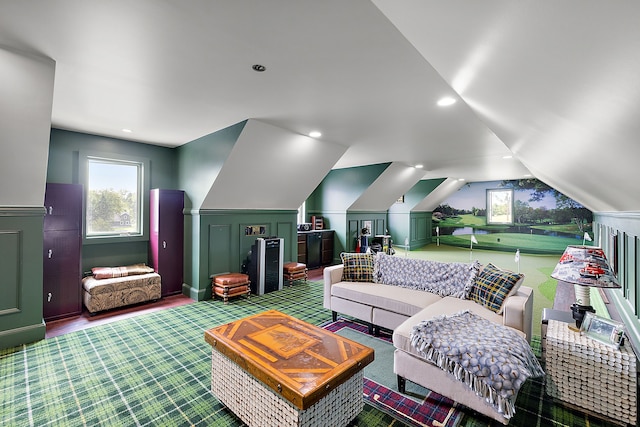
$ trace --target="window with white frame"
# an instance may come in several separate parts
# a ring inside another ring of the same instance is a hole
[[[87,239],[96,238],[141,236],[143,232],[143,220],[144,161],[121,160],[99,157],[87,156],[86,175],[86,223],[85,231]]]
[[[297,214],[297,223],[300,224],[305,223],[306,215],[306,200],[299,208]]]

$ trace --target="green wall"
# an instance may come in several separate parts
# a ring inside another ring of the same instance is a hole
[[[431,243],[431,219],[432,212],[412,212],[412,209],[417,205],[445,180],[443,179],[431,179],[429,180],[422,180],[415,184],[410,190],[406,192],[402,203],[396,203],[389,208],[388,214],[389,230],[395,245],[405,247],[405,240],[408,240],[409,250],[422,247],[427,244]]]
[[[177,160],[175,149],[111,138],[62,130],[52,129],[50,134],[49,155],[47,174],[47,182],[62,183],[74,183],[85,184],[79,181],[80,156],[80,152],[91,153],[99,153],[112,155],[116,159],[120,156],[134,156],[149,159],[150,168],[148,188],[178,189]],[[82,271],[87,271],[96,266],[106,266],[123,265],[141,262],[148,263],[148,241],[121,241],[117,242],[84,244],[82,250]],[[148,210],[144,215],[144,223],[148,228]]]
[[[378,164],[349,168],[331,170],[309,197],[306,204],[308,215],[314,215],[309,212],[342,212],[347,211],[352,204],[362,195],[391,163]]]
[[[348,209],[390,165],[390,163],[384,163],[357,167],[331,170],[306,201],[307,221],[314,215],[324,217],[325,228],[334,230],[334,262],[338,263],[340,252],[352,252],[355,248],[355,239],[362,227],[362,222],[366,220],[372,220],[372,234],[383,234],[387,224],[387,217],[386,212],[353,212]]]
[[[612,301],[618,314],[625,324],[629,338],[637,354],[640,354],[640,212],[594,212],[594,221],[593,228],[595,239],[595,244],[602,247],[617,275],[618,280],[623,288],[606,291]]]
[[[202,137],[177,148],[177,166],[179,187],[187,192],[189,201],[185,201],[185,209],[199,209],[210,190],[225,161],[231,152],[246,123],[242,122],[219,131]]]
[[[2,298],[0,298],[0,349],[16,346],[24,343],[36,341],[44,338],[46,330],[42,315],[43,311],[43,293],[42,289],[43,273],[43,220],[45,211],[44,206],[40,208],[18,208],[4,207],[0,208],[0,264],[0,271],[2,275]]]
[[[202,210],[198,212],[191,212],[189,222],[198,226],[192,230],[198,238],[199,244],[193,251],[199,253],[199,257],[194,257],[194,264],[192,268],[189,294],[193,299],[202,300],[211,298],[211,276],[222,273],[231,272],[241,272],[243,263],[257,238],[275,236],[284,238],[284,258],[282,262],[297,261],[297,211],[223,210]],[[245,235],[245,227],[253,225],[265,226],[265,235]]]

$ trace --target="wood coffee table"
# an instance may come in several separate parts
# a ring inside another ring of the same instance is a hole
[[[339,426],[348,424],[363,408],[363,368],[374,360],[373,349],[277,311],[271,310],[205,331],[205,339],[212,347],[212,393],[248,425],[301,426],[329,425]]]

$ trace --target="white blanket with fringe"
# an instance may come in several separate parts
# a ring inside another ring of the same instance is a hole
[[[449,316],[440,316],[430,320],[426,320],[413,327],[410,344],[428,360],[469,386],[477,395],[482,397],[507,418],[511,418],[515,413],[515,402],[519,389],[528,378],[544,376],[544,372],[526,340],[514,330],[487,320],[469,311],[465,311]]]

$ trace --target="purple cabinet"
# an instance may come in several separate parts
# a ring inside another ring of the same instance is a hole
[[[184,218],[183,214],[184,204],[184,192],[180,190],[153,189],[150,193],[150,265],[161,275],[162,289],[162,296],[182,293],[183,272]]]
[[[80,314],[82,310],[81,289],[82,186],[77,184],[63,184],[47,183],[45,195],[45,211],[43,234],[43,316],[45,320],[52,320]]]

